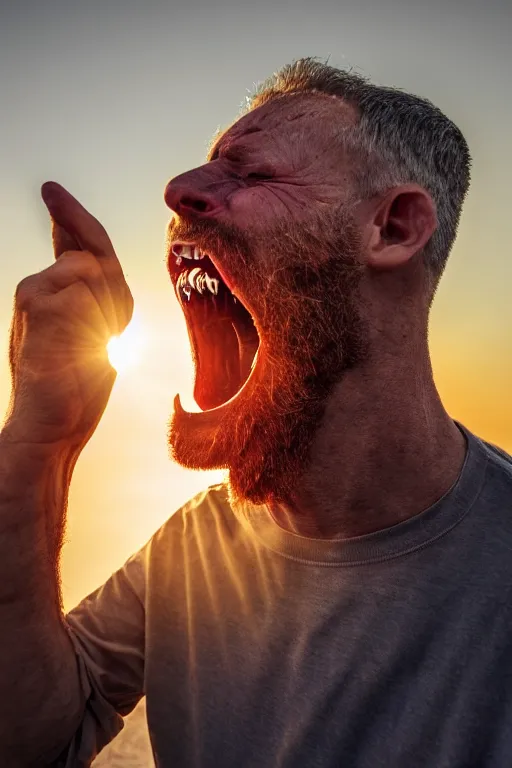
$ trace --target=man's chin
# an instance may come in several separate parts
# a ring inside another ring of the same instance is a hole
[[[174,410],[169,424],[168,439],[170,452],[172,459],[185,468],[206,471],[214,469],[225,468],[228,457],[222,455],[222,416],[221,409],[215,409],[211,411],[189,412],[184,410],[177,395],[174,402]]]
[[[171,458],[185,468],[205,471],[217,469],[228,469],[230,492],[233,498],[261,503],[270,500],[275,489],[267,487],[271,479],[267,471],[268,451],[276,452],[264,438],[266,421],[257,405],[257,396],[248,398],[244,392],[240,397],[218,408],[208,411],[189,413],[182,408],[178,397],[175,401],[174,412],[170,421],[168,437]]]
[[[169,448],[171,458],[182,467],[193,470],[206,471],[221,469],[227,470],[229,484],[230,498],[236,501],[244,500],[255,503],[265,503],[274,498],[276,490],[270,476],[265,470],[266,458],[262,449],[258,444],[258,437],[254,436],[243,445],[237,443],[235,430],[206,424],[198,419],[190,418],[202,414],[180,414],[175,411],[171,419],[169,431]]]
[[[258,384],[255,376],[250,385],[233,400],[216,409],[195,413],[185,411],[177,397],[169,429],[169,445],[171,457],[179,464],[189,469],[200,470],[227,469],[229,473],[230,494],[234,500],[245,500],[258,504],[274,501],[285,502],[289,500],[298,476],[302,474],[308,450],[319,422],[318,409],[296,392],[292,402],[278,386],[270,395],[267,387]]]

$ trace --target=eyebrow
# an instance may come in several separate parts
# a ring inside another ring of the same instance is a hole
[[[217,140],[212,147],[208,153],[207,158],[208,161],[212,161],[217,159],[219,155],[220,146],[222,142],[221,140]]]
[[[222,145],[225,140],[225,134],[219,136],[219,132],[218,131],[214,138],[209,152],[206,159],[210,162],[217,159]],[[233,143],[237,143],[244,140],[248,135],[262,131],[262,129],[256,126],[252,127],[248,128],[242,133],[233,137],[230,141],[228,138],[228,144]],[[240,155],[245,154],[244,149],[240,148]]]
[[[218,159],[221,149],[225,147],[230,154],[230,160],[238,162],[243,162],[250,152],[248,147],[243,142],[243,136],[240,136],[226,142],[219,140],[212,149],[208,157],[208,161],[213,161]]]
[[[219,146],[223,138],[223,133],[219,127],[215,132],[210,141],[207,153],[207,160],[209,161],[214,159],[218,156]]]

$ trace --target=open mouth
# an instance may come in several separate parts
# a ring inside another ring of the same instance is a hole
[[[249,311],[228,287],[209,255],[194,243],[176,240],[171,243],[168,267],[177,296],[185,316],[195,367],[194,400],[203,411],[219,407],[237,395],[246,382],[256,361],[259,339],[255,324]]]

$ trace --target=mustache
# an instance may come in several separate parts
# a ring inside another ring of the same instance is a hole
[[[205,220],[191,221],[178,217],[174,217],[169,224],[167,231],[167,248],[169,255],[172,240],[181,240],[194,242],[206,253],[210,252],[214,254],[226,252],[237,255],[245,262],[249,256],[250,248],[248,240],[242,231],[233,225],[222,222]]]

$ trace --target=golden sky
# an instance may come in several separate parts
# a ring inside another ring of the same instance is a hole
[[[474,157],[473,180],[458,239],[433,309],[430,337],[435,376],[448,411],[476,433],[512,452],[512,355],[511,258],[509,242],[512,108],[510,103],[512,10],[505,3],[439,0],[424,3],[401,0],[360,0],[356,3],[301,0],[291,6],[280,2],[243,4],[189,2],[176,9],[173,2],[108,2],[69,3],[59,0],[20,2],[0,9],[0,102],[2,106],[0,197],[0,316],[4,354],[0,371],[0,401],[8,405],[9,381],[5,355],[13,292],[19,279],[48,265],[52,259],[48,220],[37,190],[49,178],[64,184],[104,223],[116,247],[136,301],[139,362],[119,376],[106,415],[79,462],[72,485],[67,538],[63,564],[63,590],[67,608],[106,579],[184,500],[220,476],[186,472],[167,459],[166,425],[175,391],[190,391],[191,366],[184,324],[169,284],[164,263],[164,233],[169,214],[162,200],[167,179],[202,162],[212,133],[233,119],[248,89],[280,65],[303,55],[329,56],[333,66],[351,66],[379,83],[398,86],[432,99],[463,129]]]

